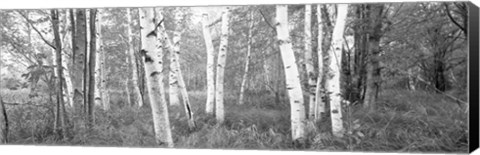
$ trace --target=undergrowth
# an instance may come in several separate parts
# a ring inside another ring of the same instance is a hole
[[[255,149],[295,149],[329,151],[377,151],[400,152],[466,152],[468,148],[468,131],[467,116],[454,102],[440,95],[427,92],[389,89],[384,91],[380,94],[375,113],[365,112],[360,105],[344,106],[344,125],[346,129],[344,138],[335,138],[332,134],[328,115],[319,122],[307,122],[307,145],[299,147],[292,144],[290,133],[290,110],[288,105],[283,103],[274,103],[273,96],[265,95],[257,96],[253,95],[247,96],[247,102],[243,105],[236,105],[236,98],[232,95],[226,99],[225,108],[226,113],[225,123],[217,125],[214,117],[206,114],[204,106],[206,98],[205,94],[201,92],[190,92],[190,98],[197,128],[189,131],[182,106],[170,106],[169,110],[171,126],[175,147],[180,148]],[[115,101],[124,100],[121,95],[117,95],[110,111],[104,111],[98,106],[95,111],[95,126],[90,130],[85,127],[84,119],[78,109],[74,112],[69,108],[69,131],[67,140],[62,140],[53,133],[53,111],[52,106],[29,106],[23,105],[7,106],[7,112],[9,117],[10,129],[9,139],[11,144],[60,145],[105,146],[148,147],[156,147],[150,108],[146,106],[141,108],[134,106],[119,106]],[[49,105],[45,99],[43,105]]]

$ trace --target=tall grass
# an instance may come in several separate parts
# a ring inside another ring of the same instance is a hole
[[[236,105],[236,95],[227,95],[225,103],[226,118],[224,124],[217,125],[213,116],[205,114],[205,106],[206,96],[205,92],[190,92],[190,99],[194,113],[197,127],[194,131],[188,129],[186,117],[182,106],[170,106],[169,110],[174,142],[177,148],[211,148],[234,149],[296,149],[342,151],[373,151],[406,152],[466,152],[468,148],[468,140],[467,115],[461,111],[455,103],[440,95],[427,92],[389,89],[381,92],[375,113],[368,113],[362,110],[361,106],[344,106],[344,120],[347,133],[344,138],[334,138],[330,132],[330,122],[328,117],[317,123],[308,122],[308,128],[307,145],[302,147],[295,146],[291,143],[290,128],[290,111],[287,102],[275,103],[274,96],[266,94],[249,94],[245,105]],[[50,109],[31,106],[7,106],[11,128],[10,139],[13,144],[73,145],[102,146],[155,147],[151,113],[149,106],[141,108],[134,106],[127,106],[125,95],[112,95],[112,108],[109,112],[97,107],[95,114],[96,118],[94,127],[90,130],[85,128],[83,117],[80,112],[70,113],[71,132],[67,141],[61,141],[53,135],[53,113]]]

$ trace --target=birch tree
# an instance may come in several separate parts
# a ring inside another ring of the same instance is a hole
[[[53,9],[52,11],[51,9],[52,29],[53,29],[55,46],[56,60],[57,67],[56,70],[58,76],[57,81],[58,86],[57,89],[57,105],[60,105],[56,108],[61,110],[57,110],[58,116],[59,120],[60,118],[60,122],[62,133],[62,139],[66,139],[67,135],[66,126],[66,113],[63,94],[63,77],[63,73],[62,62],[62,58],[61,54],[62,48],[61,40],[59,32],[59,19],[58,10]]]
[[[97,15],[98,17],[95,18],[95,26],[94,26],[96,31],[95,33],[96,37],[95,46],[96,50],[95,51],[96,56],[95,57],[95,69],[94,74],[95,80],[94,85],[95,83],[94,96],[94,104],[97,105],[103,105],[105,110],[108,110],[108,108],[105,108],[105,104],[102,99],[103,89],[101,86],[102,79],[101,72],[103,71],[101,66],[103,63],[101,62],[103,58],[102,55],[103,51],[102,44],[102,36],[101,31],[102,33],[101,26],[101,15],[98,10]]]
[[[62,62],[62,66],[64,71],[63,73],[65,82],[64,80],[64,82],[66,86],[65,88],[66,88],[64,92],[65,94],[65,101],[68,101],[68,105],[72,108],[74,108],[73,103],[74,105],[73,96],[74,94],[72,80],[70,74],[70,68],[68,65],[68,59],[69,61],[67,54],[65,50],[64,49],[62,53],[61,51]],[[62,38],[62,45],[66,46],[69,45],[67,41],[64,40],[67,38],[68,38],[67,31],[68,33],[68,14],[66,9],[63,18],[63,20],[59,22],[62,23],[63,23],[63,33],[64,31]],[[70,47],[72,47],[71,44]]]
[[[76,98],[81,98],[82,93],[84,89],[83,88],[83,82],[84,66],[86,54],[86,20],[86,16],[85,9],[78,9],[74,12],[76,13],[76,17],[73,23],[73,21],[72,20],[73,28],[74,26],[72,33],[74,37],[72,37],[73,45],[74,64],[73,77],[73,85],[75,89],[75,94]],[[80,103],[81,100],[75,101],[79,103]]]
[[[379,45],[382,34],[382,20],[383,8],[384,8],[383,4],[368,4],[369,6],[368,17],[370,22],[368,23],[371,30],[368,34],[367,40],[368,56],[368,60],[366,64],[366,85],[364,102],[363,104],[365,108],[369,109],[369,111],[374,111],[379,89],[381,77],[380,78],[379,59],[380,47]]]
[[[176,51],[173,51],[169,53],[170,55],[170,64],[169,79],[168,77],[169,83],[169,87],[168,91],[169,97],[169,104],[177,106],[180,105],[179,96],[178,97],[179,87],[177,73],[179,67],[176,62],[178,61],[174,53]]]
[[[90,22],[89,20],[90,28],[90,49],[89,60],[88,65],[89,63],[88,70],[89,74],[90,74],[88,82],[89,86],[88,91],[88,102],[87,107],[88,105],[87,118],[88,126],[92,128],[94,121],[94,109],[95,95],[95,91],[97,88],[95,86],[95,80],[96,80],[94,75],[95,69],[95,64],[97,52],[96,51],[97,46],[98,46],[96,42],[97,40],[96,24],[95,23],[97,15],[97,9],[90,9]]]
[[[8,122],[6,110],[2,97],[0,95],[0,144],[6,144],[8,141]]]
[[[246,56],[244,73],[242,79],[239,102],[240,105],[244,104],[244,93],[246,85],[249,68],[251,53],[251,46],[253,41],[252,32],[254,24],[253,12],[250,12],[250,20],[247,37],[247,52]]]
[[[163,77],[162,73],[163,69],[162,62],[162,55],[163,53],[162,46],[157,47],[157,42],[156,37],[163,38],[158,36],[159,35],[156,31],[156,25],[158,24],[156,21],[154,8],[140,8],[139,11],[140,16],[141,36],[141,52],[145,66],[146,80],[147,86],[151,107],[153,119],[155,136],[155,140],[158,145],[162,145],[166,144],[169,148],[174,146],[170,126],[168,115],[168,111],[167,104],[164,99],[162,91],[164,89],[162,83]],[[162,19],[161,17],[156,19]]]
[[[215,113],[216,119],[219,124],[223,123],[224,119],[224,73],[227,54],[228,39],[229,25],[229,19],[230,9],[231,8],[227,7],[226,8],[222,13],[221,37],[221,38],[219,50],[217,61],[217,65],[216,84],[216,90],[215,99],[216,97],[215,106]]]
[[[341,102],[343,101],[341,92],[340,91],[340,76],[341,72],[340,68],[342,57],[343,34],[346,19],[348,10],[348,4],[337,4],[337,18],[335,22],[335,26],[333,32],[332,40],[332,44],[330,49],[328,53],[328,56],[330,59],[327,72],[326,90],[328,91],[330,102],[330,109],[332,128],[332,133],[337,137],[343,137],[344,130],[342,116],[342,111]]]
[[[278,42],[280,49],[285,72],[286,82],[290,104],[291,114],[291,127],[292,141],[302,143],[305,139],[305,112],[304,101],[300,81],[298,69],[295,60],[294,52],[292,48],[292,44],[289,36],[288,23],[288,5],[276,5],[276,29]]]
[[[318,31],[318,40],[317,38],[318,44],[317,48],[318,66],[318,73],[316,85],[315,102],[315,108],[314,106],[315,112],[315,120],[317,121],[322,119],[322,114],[325,113],[325,103],[322,98],[324,96],[323,91],[323,86],[322,84],[324,72],[324,63],[323,58],[324,60],[323,49],[323,44],[324,34],[323,30],[324,28],[324,24],[322,18],[322,5],[317,5],[317,11]]]
[[[202,18],[202,22],[203,34],[206,47],[207,55],[207,94],[206,109],[206,113],[209,114],[213,114],[214,110],[215,100],[215,73],[215,69],[214,60],[215,54],[213,45],[209,28],[208,23],[208,14],[204,13]]]
[[[312,54],[312,45],[311,40],[312,42],[311,14],[312,10],[311,9],[311,5],[305,5],[305,21],[304,26],[305,40],[304,38],[305,46],[305,65],[307,74],[308,82],[308,86],[307,88],[309,96],[309,119],[313,119],[315,116],[315,98],[316,88],[315,77]]]
[[[180,44],[182,31],[180,25],[181,25],[182,17],[181,10],[177,9],[176,11],[175,18],[176,25],[174,33],[173,42],[173,57],[174,55],[176,61],[171,62],[176,64],[176,66],[175,71],[177,79],[178,84],[178,88],[180,89],[184,106],[184,108],[188,121],[187,120],[188,125],[191,130],[195,128],[194,116],[193,113],[189,98],[188,93],[183,77],[180,65]],[[167,35],[166,33],[163,35]]]
[[[139,106],[140,107],[142,107],[144,103],[143,102],[143,97],[141,93],[140,88],[138,84],[138,72],[137,63],[134,52],[134,46],[132,45],[133,39],[132,33],[132,29],[130,25],[130,23],[132,20],[131,16],[131,12],[130,8],[127,8],[127,21],[126,25],[127,29],[128,49],[128,52],[130,57],[131,63],[130,63],[132,70],[132,84],[134,88],[134,96],[135,104]]]
[[[414,91],[416,90],[414,81],[414,77],[412,71],[414,69],[410,68],[408,70],[408,86],[409,86],[408,88],[413,91]]]

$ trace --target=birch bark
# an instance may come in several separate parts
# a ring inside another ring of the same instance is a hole
[[[227,53],[228,40],[229,26],[229,19],[230,9],[228,6],[222,13],[222,19],[220,48],[217,60],[217,64],[216,85],[216,90],[215,99],[216,97],[215,106],[215,114],[217,122],[217,123],[222,124],[224,120],[224,73],[226,61]]]
[[[162,82],[164,74],[162,74],[163,70],[162,62],[163,50],[163,46],[159,44],[159,40],[163,39],[156,30],[157,21],[161,21],[162,17],[155,18],[155,12],[154,8],[143,8],[139,9],[141,32],[141,53],[143,56],[143,60],[145,64],[146,81],[151,107],[153,119],[155,136],[155,140],[158,145],[162,145],[166,144],[169,148],[174,146],[168,115],[168,109],[163,94],[164,88]]]
[[[330,59],[327,72],[326,90],[328,91],[330,102],[330,110],[332,126],[332,133],[337,137],[343,137],[344,130],[342,116],[342,109],[341,104],[343,100],[342,95],[340,91],[340,76],[341,72],[340,68],[342,57],[343,33],[345,26],[345,21],[347,16],[348,8],[348,4],[337,4],[337,17],[334,28],[332,36],[332,45],[328,53]]]
[[[294,52],[292,48],[292,44],[289,36],[288,23],[288,5],[276,5],[276,27],[278,43],[280,48],[282,60],[284,65],[285,75],[286,79],[286,83],[290,105],[291,113],[291,123],[292,141],[302,143],[306,140],[305,137],[305,111],[303,95],[299,75],[298,68],[296,64],[295,59]]]

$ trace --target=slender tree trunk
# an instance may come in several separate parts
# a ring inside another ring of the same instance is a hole
[[[161,17],[155,18],[155,10],[152,8],[143,8],[139,9],[141,32],[141,53],[142,53],[145,65],[146,80],[151,107],[153,118],[154,127],[155,135],[155,140],[158,145],[162,145],[166,144],[169,148],[174,146],[172,137],[168,115],[168,109],[162,91],[164,89],[162,84],[163,76],[162,72],[163,70],[162,61],[162,57],[163,53],[162,46],[157,46],[157,36],[159,40],[164,39],[156,31],[157,20],[164,19]]]
[[[83,102],[84,108],[84,113],[87,118],[87,123],[89,118],[88,110],[89,112],[89,76],[95,76],[89,72],[89,64],[90,46],[90,32],[89,34],[90,27],[89,23],[90,19],[87,17],[85,21],[86,21],[86,50],[84,60],[84,69],[83,80],[84,94],[83,92],[84,98],[84,104]],[[88,8],[85,12],[85,14],[89,14],[90,10]]]
[[[176,61],[171,62],[176,64],[176,68],[177,70],[175,72],[177,75],[178,86],[181,92],[182,98],[184,105],[185,112],[188,120],[187,122],[190,130],[193,130],[196,126],[194,120],[193,110],[190,104],[188,93],[182,73],[180,63],[180,44],[182,31],[180,25],[181,25],[182,17],[181,10],[176,10],[175,18],[176,24],[177,25],[174,32],[173,43],[173,57],[174,55]],[[163,35],[167,35],[166,33]]]
[[[73,84],[76,92],[75,95],[78,99],[75,104],[80,105],[81,105],[82,91],[84,94],[83,87],[83,75],[86,52],[86,18],[85,9],[77,9],[76,12],[76,18],[74,28],[75,26],[75,32],[72,32],[75,34],[72,40],[73,41],[74,49],[74,62]],[[82,99],[85,100],[85,98]]]
[[[7,144],[8,142],[8,120],[6,110],[6,108],[3,101],[2,97],[0,95],[0,144]]]
[[[370,29],[372,29],[372,32],[367,34],[368,56],[368,61],[366,67],[367,71],[365,96],[363,106],[371,111],[375,110],[377,95],[379,91],[380,81],[379,58],[380,49],[379,42],[380,44],[382,21],[381,17],[383,10],[383,4],[370,4],[366,7],[369,7],[369,12],[368,16],[371,21],[369,24]]]
[[[179,67],[176,62],[178,61],[175,56],[175,55],[172,50],[172,52],[168,53],[170,54],[170,63],[169,80],[168,78],[169,84],[168,90],[169,98],[169,104],[173,106],[179,106],[180,104],[179,95],[178,97],[179,90],[178,79],[176,71],[180,70],[177,68]]]
[[[408,85],[410,90],[415,91],[416,89],[414,81],[414,77],[412,72],[412,68],[409,68],[408,71]]]
[[[244,93],[246,85],[248,74],[250,61],[251,53],[251,45],[253,41],[252,32],[254,24],[253,12],[250,12],[250,21],[249,28],[247,36],[247,52],[246,56],[244,73],[242,79],[239,102],[240,105],[244,104]]]
[[[67,46],[70,44],[66,40],[68,37],[67,32],[68,34],[68,10],[64,10],[64,14],[59,21],[60,25],[62,25],[60,32],[61,40],[62,45],[64,46],[61,54],[62,58],[62,62],[64,78],[64,86],[65,88],[63,94],[64,92],[64,101],[71,107],[73,107],[73,88],[71,80],[70,71],[67,60],[68,60],[66,52],[67,50]]]
[[[330,102],[330,110],[332,126],[332,133],[337,137],[343,137],[344,130],[342,116],[342,109],[341,104],[343,100],[340,88],[340,76],[341,72],[340,67],[342,58],[342,54],[343,37],[343,33],[348,10],[348,4],[337,4],[337,17],[335,25],[333,32],[332,41],[332,47],[329,51],[330,62],[328,71],[329,71],[328,75],[330,75],[326,82],[326,90],[328,91]]]
[[[103,57],[102,56],[103,50],[103,46],[101,28],[101,15],[97,9],[96,15],[97,13],[98,17],[90,20],[95,20],[95,24],[94,26],[96,31],[95,34],[91,33],[92,35],[96,35],[95,48],[95,55],[96,53],[95,60],[95,67],[94,76],[95,80],[94,85],[95,85],[94,94],[94,105],[98,106],[102,105],[106,105],[103,102],[103,97],[102,95],[104,91],[101,85],[102,80],[102,76],[101,76],[103,71],[101,66]]]
[[[135,104],[139,106],[140,107],[142,107],[144,103],[142,94],[141,93],[140,88],[138,84],[138,70],[136,58],[135,59],[134,47],[132,43],[133,42],[132,29],[130,25],[131,20],[132,21],[130,8],[127,8],[127,28],[128,48],[128,52],[130,57],[131,63],[130,63],[132,70],[132,83],[134,90],[134,92]]]
[[[223,11],[222,15],[221,38],[220,45],[219,49],[220,48],[217,60],[216,88],[216,92],[215,97],[216,97],[215,108],[215,113],[216,119],[218,124],[222,124],[224,120],[224,73],[226,62],[228,43],[229,24],[229,20],[230,8],[228,7]]]
[[[63,51],[61,55],[62,57],[62,65],[64,68],[64,75],[66,87],[66,92],[67,96],[68,104],[71,108],[74,108],[74,104],[73,95],[74,95],[73,88],[72,79],[70,75],[70,70],[68,66],[67,57],[66,51]]]
[[[208,21],[208,14],[204,13],[203,16],[202,21],[203,33],[206,47],[207,55],[207,94],[206,109],[206,113],[212,115],[214,111],[215,99],[215,64],[214,60],[215,54],[213,45],[209,28],[207,25],[209,24]]]
[[[131,102],[131,97],[130,93],[131,94],[129,86],[129,80],[125,80],[125,88],[127,100],[125,104],[125,106],[130,107],[132,105]],[[127,60],[126,62],[128,62]]]
[[[105,110],[110,110],[111,105],[110,104],[110,91],[107,87],[107,75],[108,69],[106,65],[107,56],[106,51],[101,51],[100,56],[101,57],[100,61],[100,71],[101,69],[100,76],[100,81],[101,79],[100,88],[102,90],[100,96],[103,98],[101,98],[104,111]],[[102,47],[101,49],[103,49]]]
[[[106,62],[107,62],[107,55],[105,49],[104,51],[104,47],[102,39],[102,35],[101,31],[102,23],[101,17],[98,17],[98,23],[96,23],[97,28],[98,26],[97,46],[99,51],[97,56],[101,57],[100,58],[96,60],[102,61],[98,63],[101,65],[99,67],[100,71],[99,76],[101,77],[97,78],[100,80],[99,92],[100,91],[99,95],[101,98],[101,103],[103,107],[104,110],[106,111],[110,110],[111,107],[110,102],[110,91],[107,87],[107,74],[108,70]]]
[[[304,30],[305,36],[304,40],[305,44],[305,51],[304,55],[306,71],[307,73],[308,85],[307,89],[309,96],[309,114],[308,112],[309,119],[313,119],[315,116],[315,103],[316,85],[314,67],[313,61],[312,46],[312,36],[311,17],[312,9],[311,5],[305,5],[305,17]]]
[[[291,125],[292,139],[295,143],[302,144],[305,142],[305,114],[304,101],[299,76],[298,68],[296,64],[291,42],[289,35],[288,24],[288,5],[276,5],[276,21],[279,23],[276,23],[277,38],[280,49],[285,71],[286,82],[290,104],[291,114]]]
[[[67,138],[66,123],[66,113],[64,100],[63,95],[63,77],[62,58],[61,54],[62,48],[61,40],[59,32],[59,19],[58,10],[51,10],[52,27],[54,34],[55,47],[56,57],[57,70],[56,71],[58,75],[57,82],[58,85],[57,90],[57,106],[58,104],[57,109],[61,108],[59,109],[61,110],[57,110],[58,116],[60,118],[60,122],[62,133],[62,137],[64,140]]]
[[[325,114],[325,103],[323,99],[322,98],[324,95],[324,90],[322,82],[323,81],[324,71],[324,63],[323,58],[324,60],[323,52],[324,54],[323,47],[324,31],[323,33],[324,25],[323,27],[324,23],[322,19],[322,13],[321,9],[322,5],[317,5],[317,10],[318,30],[318,40],[317,38],[318,44],[317,48],[318,62],[318,72],[316,85],[315,102],[316,102],[314,116],[316,121],[322,120],[322,116],[324,112]]]
[[[88,91],[88,102],[87,107],[88,105],[87,112],[87,120],[89,128],[93,127],[94,121],[94,110],[95,92],[96,88],[95,87],[95,79],[96,81],[94,74],[95,70],[96,52],[97,43],[96,45],[97,37],[96,27],[95,23],[97,14],[97,9],[90,9],[90,22],[89,20],[90,28],[90,50],[88,66],[89,78],[88,82],[89,86]]]

